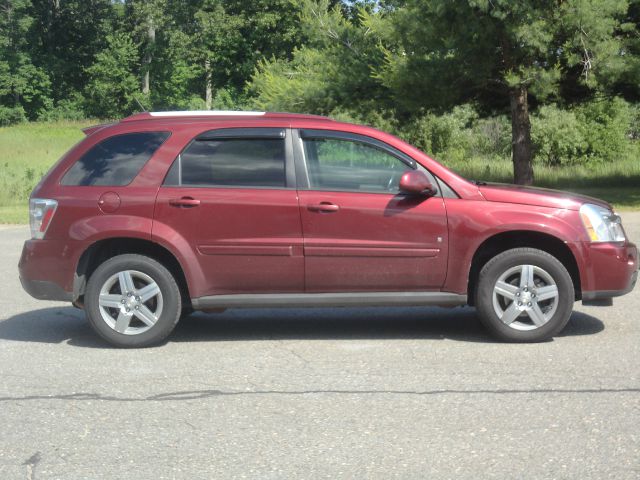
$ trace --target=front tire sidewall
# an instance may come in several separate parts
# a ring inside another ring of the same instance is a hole
[[[547,340],[561,331],[566,325],[571,314],[575,297],[573,282],[566,268],[553,256],[540,250],[528,248],[519,248],[504,252],[495,257],[486,264],[481,271],[476,294],[476,305],[480,319],[487,329],[499,339],[512,342],[537,342]],[[541,268],[551,275],[558,288],[558,305],[555,313],[547,323],[537,329],[525,331],[517,330],[504,324],[497,315],[493,307],[493,290],[498,278],[508,269],[521,265],[533,265]]]
[[[88,282],[85,298],[86,311],[89,322],[93,328],[101,337],[114,346],[128,348],[136,348],[152,346],[162,342],[173,330],[179,319],[182,308],[179,288],[170,272],[158,262],[142,255],[126,254],[111,258],[99,266],[91,276]],[[163,308],[160,317],[154,325],[143,333],[132,335],[127,335],[114,331],[104,320],[100,312],[98,301],[102,286],[112,275],[125,270],[137,270],[150,276],[158,285],[163,297]]]

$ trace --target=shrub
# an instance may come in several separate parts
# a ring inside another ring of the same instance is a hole
[[[453,108],[451,112],[440,115],[429,113],[414,118],[402,126],[399,130],[403,139],[432,156],[453,161],[461,160],[471,153],[474,142],[472,127],[478,119],[478,115],[474,107],[470,105],[462,105]]]
[[[25,112],[22,106],[12,107],[8,107],[0,105],[0,126],[6,126],[24,122],[27,120]]]
[[[549,166],[572,165],[587,163],[588,158],[584,134],[584,130],[574,112],[560,109],[554,105],[547,105],[540,108],[532,117],[532,140],[535,152],[535,159]]]
[[[550,166],[569,165],[580,165],[591,166],[602,163],[609,163],[627,157],[634,149],[633,140],[638,131],[637,108],[618,98],[611,100],[596,100],[584,103],[570,110],[564,110],[552,105],[542,107],[532,117],[532,137],[537,159]]]
[[[85,101],[83,97],[80,93],[75,93],[70,98],[61,100],[57,103],[55,107],[49,110],[44,112],[39,116],[38,120],[50,122],[64,120],[82,120],[86,118],[84,111],[84,103]]]
[[[474,124],[472,128],[472,156],[496,156],[503,157],[511,155],[511,125],[508,117],[505,115],[478,119]]]
[[[632,127],[634,112],[632,107],[625,101],[619,98],[611,100],[597,100],[583,104],[576,109],[576,113],[587,149],[587,154],[591,163],[608,163],[627,156],[630,152],[632,147],[628,134]]]

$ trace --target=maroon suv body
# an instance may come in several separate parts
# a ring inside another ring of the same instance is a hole
[[[637,248],[626,239],[620,220],[605,201],[547,190],[469,182],[394,136],[370,128],[313,116],[248,112],[167,112],[138,114],[114,124],[86,129],[87,136],[60,160],[33,191],[30,207],[33,239],[26,241],[19,267],[23,287],[35,298],[70,301],[85,307],[91,323],[104,338],[120,346],[144,346],[163,340],[185,311],[234,307],[386,305],[475,305],[484,323],[501,338],[518,341],[542,340],[558,332],[568,320],[574,300],[604,303],[633,289],[638,269]]]

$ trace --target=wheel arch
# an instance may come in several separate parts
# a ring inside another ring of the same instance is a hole
[[[77,263],[74,274],[73,291],[74,304],[79,306],[84,304],[84,295],[87,283],[91,275],[99,265],[110,258],[123,254],[140,254],[155,259],[165,266],[173,275],[180,289],[183,305],[190,306],[189,286],[184,271],[183,267],[178,259],[170,250],[155,242],[144,239],[132,237],[118,237],[99,240],[91,244],[81,255]]]
[[[484,240],[474,252],[469,271],[467,291],[469,304],[474,306],[475,300],[475,291],[481,269],[489,260],[498,254],[514,248],[527,247],[544,251],[555,257],[565,266],[571,277],[574,287],[576,300],[581,300],[581,284],[580,273],[576,258],[571,250],[564,241],[555,236],[543,232],[527,230],[517,230],[498,233]]]

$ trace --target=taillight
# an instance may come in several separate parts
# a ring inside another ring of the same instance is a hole
[[[29,211],[30,225],[32,238],[37,239],[42,239],[44,236],[50,224],[58,204],[57,200],[32,198],[29,203]]]

